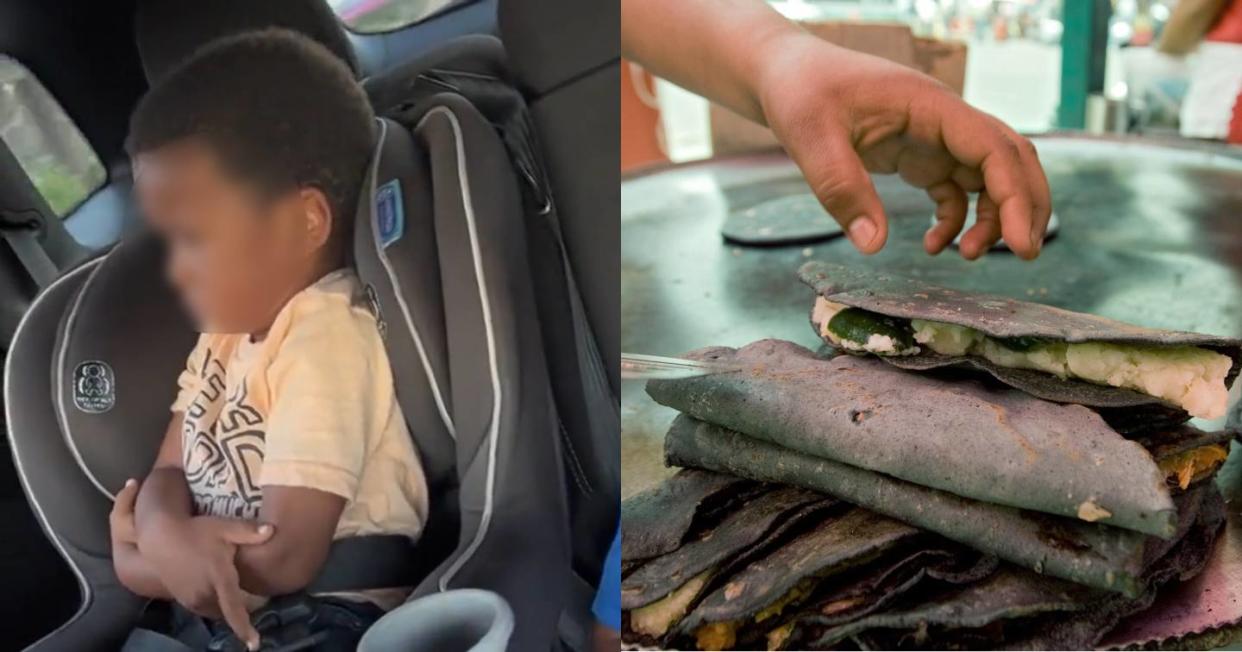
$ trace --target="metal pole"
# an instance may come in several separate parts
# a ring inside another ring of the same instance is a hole
[[[1109,0],[1063,0],[1062,18],[1063,22],[1060,97],[1057,119],[1058,127],[1066,129],[1082,129],[1085,125],[1087,99],[1090,94],[1102,92],[1111,5]]]

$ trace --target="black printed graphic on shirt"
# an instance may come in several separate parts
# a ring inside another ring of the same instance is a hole
[[[264,455],[265,433],[265,418],[247,399],[247,383],[243,380],[226,396],[226,370],[211,351],[207,350],[199,372],[202,387],[186,409],[182,431],[183,461],[187,482],[193,498],[196,514],[236,518],[257,519],[262,498],[258,477]]]

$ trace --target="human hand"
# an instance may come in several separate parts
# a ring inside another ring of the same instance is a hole
[[[885,243],[888,232],[887,217],[867,172],[898,173],[908,184],[924,189],[936,203],[936,223],[924,236],[924,249],[933,256],[950,244],[963,227],[968,206],[967,193],[978,192],[977,222],[960,240],[961,256],[972,260],[984,254],[1002,236],[1010,249],[1025,260],[1037,257],[1052,209],[1048,185],[1033,144],[997,119],[968,105],[948,88],[926,75],[878,58],[844,50],[801,31],[774,38],[764,51],[755,55],[764,58],[757,94],[765,119],[803,173],[825,209],[842,225],[853,244],[864,254],[876,253]]]
[[[157,524],[141,537],[138,543],[140,550],[156,570],[162,583],[177,602],[194,613],[211,618],[223,618],[240,640],[253,650],[258,649],[260,638],[250,620],[235,563],[235,557],[239,546],[261,544],[269,540],[275,529],[270,525],[247,520],[211,517],[195,517],[187,519],[169,519]]]
[[[137,545],[137,540],[134,521],[134,509],[139,489],[139,483],[133,479],[128,479],[121,491],[116,494],[113,507],[109,517],[111,540],[114,547],[122,544]]]

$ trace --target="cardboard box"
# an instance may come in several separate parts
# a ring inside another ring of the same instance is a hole
[[[960,95],[964,88],[967,48],[964,43],[915,37],[907,25],[895,23],[816,22],[802,23],[808,31],[836,45],[880,57],[921,71],[944,83]],[[768,129],[747,120],[722,107],[712,104],[710,108],[713,154],[719,155],[768,149],[779,146],[776,140]]]

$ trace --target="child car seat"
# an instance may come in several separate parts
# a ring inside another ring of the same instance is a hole
[[[394,548],[391,538],[354,545],[348,539],[335,546],[319,586],[364,585],[373,576],[421,579],[413,597],[461,586],[489,588],[506,598],[517,615],[512,649],[548,649],[570,590],[570,519],[567,513],[566,451],[549,382],[528,259],[522,193],[517,189],[511,148],[471,102],[456,94],[424,95],[401,113],[414,124],[386,121],[357,222],[357,267],[371,288],[386,334],[399,397],[423,457],[433,501],[428,528],[414,551]],[[13,450],[25,490],[42,525],[79,579],[84,602],[74,618],[34,646],[38,649],[114,649],[132,627],[142,601],[119,585],[111,569],[106,518],[112,494],[127,477],[144,475],[153,460],[172,396],[174,378],[193,342],[192,332],[160,278],[160,253],[155,242],[138,238],[63,275],[37,298],[15,336],[6,371],[6,399]],[[226,3],[188,3],[215,11],[227,11]]]
[[[363,82],[377,112],[408,128],[420,123],[442,97],[456,97],[460,106],[473,106],[501,137],[509,162],[518,173],[521,201],[508,208],[509,222],[521,222],[527,261],[517,272],[531,280],[536,293],[529,311],[536,315],[533,326],[542,338],[560,438],[570,530],[571,572],[560,624],[561,639],[572,648],[589,646],[592,617],[590,608],[608,545],[615,533],[620,500],[619,406],[589,320],[561,230],[560,210],[544,170],[540,144],[523,97],[508,77],[503,46],[492,36],[466,36],[446,43],[426,56]],[[596,202],[603,215],[592,211],[577,215],[605,229],[613,221],[606,198]],[[614,252],[603,250],[594,255],[606,261]],[[616,302],[616,285],[611,298]]]
[[[569,582],[569,530],[559,433],[551,398],[526,259],[519,195],[509,160],[494,131],[473,106],[457,95],[434,96],[412,131],[391,120],[380,120],[381,147],[374,161],[367,201],[354,228],[358,275],[372,288],[390,353],[403,410],[441,423],[425,424],[418,437],[431,476],[458,480],[456,509],[461,518],[460,537],[454,552],[419,585],[412,598],[461,586],[491,589],[507,599],[516,613],[513,649],[547,649],[553,639]],[[409,387],[426,387],[428,391],[408,392]]]
[[[123,242],[108,253],[61,276],[37,297],[16,331],[5,369],[5,399],[11,446],[19,478],[40,524],[78,579],[82,604],[71,619],[32,647],[50,650],[116,650],[132,628],[145,601],[119,585],[112,568],[108,522],[111,499],[127,478],[144,476],[154,460],[175,388],[167,379],[178,373],[195,335],[170,290],[161,281],[163,252],[153,237],[143,236]],[[359,537],[335,542],[323,574],[313,583],[321,590],[353,590],[384,585],[414,583],[426,572],[416,564],[427,557],[422,547],[434,548],[435,537],[413,550],[404,537]]]

